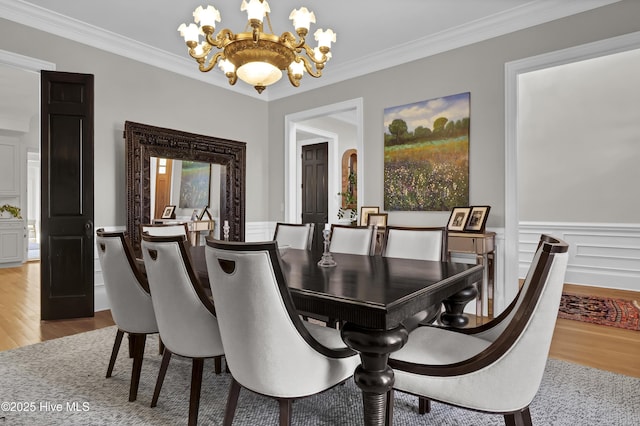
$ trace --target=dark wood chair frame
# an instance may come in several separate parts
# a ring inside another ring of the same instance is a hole
[[[531,283],[523,297],[522,302],[504,331],[490,346],[470,359],[453,364],[445,365],[425,365],[389,359],[388,366],[395,370],[400,370],[422,375],[446,377],[468,374],[486,367],[495,362],[518,340],[534,312],[550,270],[555,254],[567,252],[569,247],[565,242],[547,235],[542,235],[537,248],[543,247],[540,258],[531,274]],[[515,308],[523,290],[521,287],[517,295],[507,308],[497,317],[489,322],[474,328],[462,329],[448,328],[449,330],[471,335],[488,330],[505,321]],[[506,426],[532,426],[529,406],[517,411],[503,414]],[[430,411],[430,399],[419,396],[419,414],[424,414]],[[393,389],[387,395],[388,419],[392,419],[393,395]]]
[[[235,251],[268,251],[280,294],[287,312],[297,331],[308,344],[318,352],[328,357],[337,358],[343,358],[355,355],[354,351],[348,348],[337,350],[328,348],[316,340],[305,327],[293,302],[283,273],[276,242],[249,243],[233,242],[224,242],[216,240],[207,240],[207,245],[214,248]],[[242,385],[232,378],[223,424],[225,426],[231,426],[237,405],[239,395]],[[280,412],[280,426],[287,426],[291,424],[292,405],[293,401],[301,398],[273,398],[278,401]],[[235,270],[235,261],[219,261],[222,269],[229,272]]]
[[[129,354],[133,361],[131,376],[129,396],[129,401],[135,401],[137,398],[137,393],[139,385],[144,352],[147,334],[127,332],[129,341]],[[110,238],[120,238],[125,255],[137,281],[144,290],[149,294],[149,287],[146,278],[140,269],[133,253],[133,249],[129,241],[124,232],[106,232],[102,227],[95,232],[99,237]],[[117,357],[125,331],[118,328],[106,374],[106,378],[111,378]],[[98,249],[103,251],[107,248],[100,243]]]
[[[215,316],[215,308],[212,300],[207,294],[196,274],[193,265],[192,260],[189,254],[189,249],[186,238],[182,236],[152,236],[147,233],[143,233],[141,238],[145,241],[158,242],[177,242],[180,250],[182,260],[185,266],[193,288],[205,308]],[[189,413],[189,425],[193,425],[197,424],[204,362],[205,358],[192,358],[192,372],[190,392]],[[151,403],[151,407],[156,407],[169,363],[173,353],[165,347]],[[222,356],[214,356],[214,368],[215,374],[220,374],[222,369]],[[157,252],[149,249],[149,253],[152,258],[157,257]]]

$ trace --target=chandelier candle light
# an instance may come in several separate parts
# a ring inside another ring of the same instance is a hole
[[[240,9],[248,13],[248,22],[244,32],[234,34],[230,29],[222,29],[215,35],[215,24],[222,21],[219,11],[212,6],[203,7],[199,6],[193,13],[195,23],[181,24],[178,29],[189,49],[189,55],[197,61],[201,72],[208,72],[218,63],[231,85],[235,84],[238,78],[253,86],[260,93],[268,86],[278,81],[282,76],[282,71],[286,70],[292,86],[298,87],[305,70],[312,76],[317,78],[321,76],[324,65],[330,58],[331,43],[336,41],[336,35],[330,28],[325,31],[318,29],[313,35],[319,46],[311,48],[305,40],[312,22],[316,22],[314,13],[303,7],[293,10],[290,15],[297,37],[290,32],[284,32],[279,37],[274,34],[269,17],[270,9],[266,0],[243,0]],[[271,33],[263,33],[263,20],[265,16]],[[204,36],[204,40],[200,43],[200,35]],[[302,56],[303,51],[307,56]]]

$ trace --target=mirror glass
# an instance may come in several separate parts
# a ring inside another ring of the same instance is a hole
[[[209,220],[208,212],[213,222],[212,233],[215,238],[219,238],[220,213],[221,177],[226,175],[226,166],[219,164],[167,158],[150,157],[150,208],[149,212],[152,222],[163,218],[163,213],[167,206],[175,206],[174,214],[176,221],[185,222],[196,219]],[[206,208],[207,212],[202,211]]]

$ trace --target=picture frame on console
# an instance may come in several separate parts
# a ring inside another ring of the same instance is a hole
[[[387,222],[388,214],[386,213],[370,213],[368,216],[367,221],[367,225],[370,226],[376,226],[379,228],[383,228],[387,226]]]
[[[368,218],[369,214],[375,214],[379,213],[379,207],[377,206],[363,206],[361,207],[360,218],[360,226],[367,226],[368,224]]]
[[[164,219],[171,219],[175,218],[175,212],[176,206],[174,205],[166,205],[164,209],[161,218]]]
[[[469,215],[467,223],[465,227],[465,231],[470,232],[474,232],[481,233],[484,231],[486,223],[490,209],[490,206],[472,206]]]
[[[451,212],[451,214],[447,226],[447,230],[450,231],[464,232],[468,221],[469,216],[471,212],[471,207],[454,207]]]

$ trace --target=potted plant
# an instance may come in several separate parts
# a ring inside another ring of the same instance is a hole
[[[356,183],[356,175],[352,170],[347,177],[347,184],[344,192],[340,192],[337,194],[343,198],[342,204],[337,213],[339,221],[351,223],[356,221],[357,217],[357,213],[356,209],[357,203],[357,197],[355,193]]]
[[[0,206],[0,217],[6,218],[11,217],[22,219],[20,212],[22,210],[18,207],[7,204],[3,204],[5,205]]]

